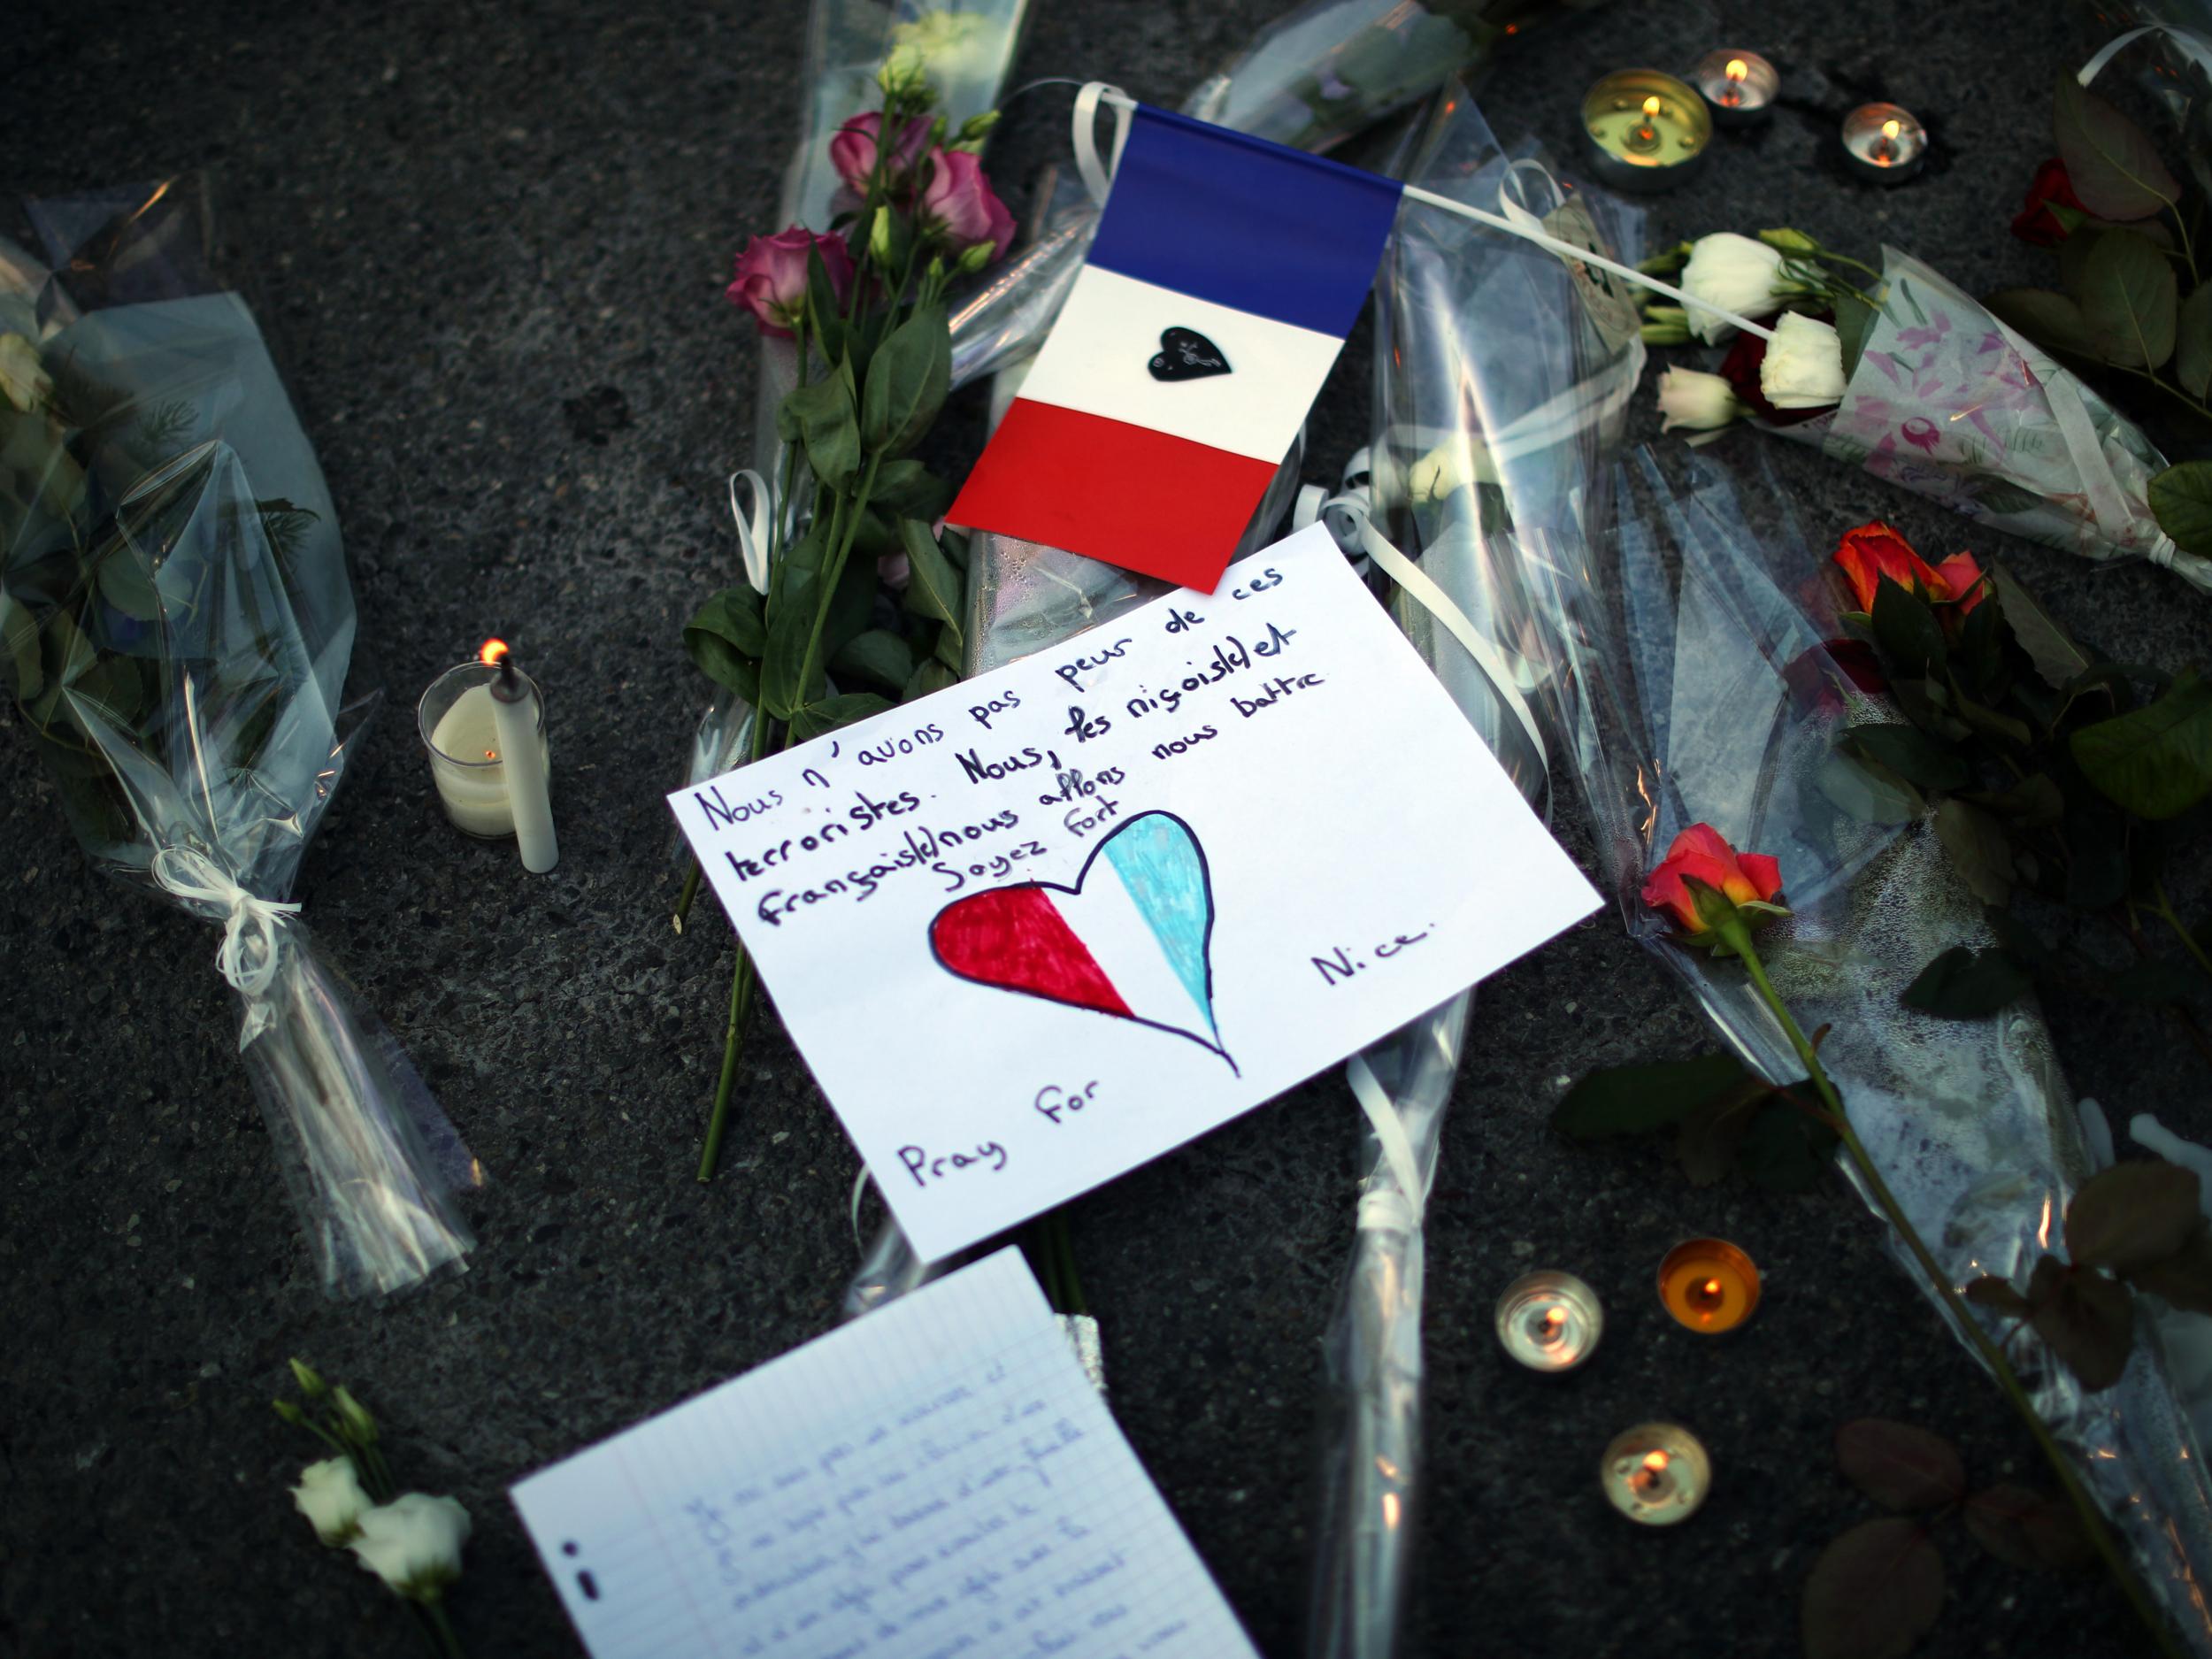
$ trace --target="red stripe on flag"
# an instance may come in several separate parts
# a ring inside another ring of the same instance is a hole
[[[1017,397],[947,515],[948,522],[1056,547],[1204,592],[1213,591],[1278,466],[1118,420]]]
[[[1028,884],[985,891],[952,902],[941,910],[931,926],[931,943],[941,963],[956,975],[984,984],[1120,1017],[1133,1017],[1130,1010],[1089,951],[1041,887]]]

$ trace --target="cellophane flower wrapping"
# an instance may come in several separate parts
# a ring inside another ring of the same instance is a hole
[[[1984,1021],[1944,1020],[1905,1006],[1901,991],[1942,950],[1996,941],[1920,807],[1838,749],[1845,728],[1899,720],[1883,697],[1860,690],[1826,648],[1839,634],[1824,573],[1809,556],[1770,479],[1746,495],[1760,516],[1748,518],[1729,479],[1709,459],[1687,458],[1679,488],[1642,451],[1617,490],[1617,528],[1571,559],[1525,543],[1511,603],[1525,609],[1531,647],[1549,657],[1548,692],[1564,733],[1560,765],[1582,784],[1628,927],[1683,981],[1728,1046],[1770,1080],[1786,1085],[1802,1074],[1790,1046],[1739,964],[1685,946],[1637,898],[1644,875],[1682,828],[1709,822],[1738,848],[1777,857],[1790,915],[1761,929],[1759,948],[1778,991],[1805,1029],[1828,1028],[1821,1056],[1875,1164],[1955,1286],[1987,1273],[2016,1280],[2058,1240],[2057,1219],[2091,1168],[2072,1100],[2039,1009],[2024,1001]],[[2198,1588],[2212,1567],[2212,1488],[2154,1333],[2141,1338],[2118,1386],[2089,1394],[2038,1344],[2011,1344],[2034,1402],[2197,1653],[2212,1653],[2212,1622]],[[2001,1342],[2011,1334],[2001,1318],[1975,1311]],[[1921,1282],[1911,1256],[1893,1239],[1899,1261]]]
[[[1547,807],[1550,769],[1532,708],[1543,670],[1516,631],[1524,625],[1493,598],[1512,574],[1508,550],[1521,534],[1570,545],[1600,492],[1604,457],[1617,442],[1644,358],[1633,303],[1536,246],[1411,200],[1402,206],[1378,283],[1371,513],[1375,526],[1455,603],[1486,649],[1478,658],[1418,601],[1398,588],[1391,605],[1402,627],[1533,807]],[[1471,1002],[1469,992],[1410,1024],[1361,1056],[1381,1095],[1368,1104],[1394,1117],[1415,1170],[1400,1169],[1372,1125],[1363,1136],[1361,1195],[1353,1251],[1325,1346],[1334,1427],[1325,1448],[1307,1648],[1320,1659],[1381,1659],[1395,1651],[1413,1550],[1421,1468],[1423,1239],[1419,1208],[1434,1174]],[[1411,137],[1397,170],[1412,184],[1494,211],[1506,196],[1567,240],[1632,261],[1640,254],[1640,214],[1609,203],[1592,208],[1557,191],[1534,156],[1507,154],[1463,89],[1442,94]]]
[[[210,208],[202,181],[188,176],[145,188],[29,204],[45,259],[0,242],[0,330],[32,340],[50,386],[31,410],[0,402],[0,634],[19,714],[50,769],[72,828],[97,868],[226,926],[222,969],[242,997],[241,1047],[323,1287],[334,1296],[392,1292],[460,1262],[473,1243],[452,1189],[481,1176],[403,1053],[319,956],[296,916],[248,906],[286,902],[305,848],[349,763],[373,700],[344,701],[357,618],[335,516],[315,457],[247,304],[212,274]]]
[[[2147,499],[2150,479],[2166,467],[2166,459],[2135,423],[2112,408],[2092,388],[1921,261],[1886,247],[1876,304],[1841,403],[1832,411],[1777,431],[1994,528],[2096,559],[2147,557],[2170,567],[2199,588],[2212,592],[2212,560],[2177,549],[2159,526]]]
[[[2076,0],[2071,8],[2081,26],[2083,59],[2131,31],[2155,25],[2158,30],[2123,47],[2089,87],[2098,96],[2126,104],[2125,88],[2133,88],[2143,109],[2153,111],[2178,146],[2166,156],[2184,165],[2200,192],[2212,196],[2212,4],[2199,0]]]

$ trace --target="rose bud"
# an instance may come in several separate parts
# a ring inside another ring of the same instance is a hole
[[[2032,245],[2048,248],[2062,244],[2087,211],[2076,195],[2063,161],[2055,157],[2043,161],[2033,177],[2021,211],[2010,223],[2014,236]]]
[[[290,1489],[298,1511],[309,1520],[321,1543],[333,1548],[346,1544],[358,1533],[360,1517],[373,1506],[359,1483],[351,1458],[342,1455],[308,1465],[302,1471],[300,1485]]]
[[[1698,432],[1724,428],[1746,411],[1746,407],[1737,397],[1729,382],[1719,375],[1670,367],[1660,378],[1655,398],[1663,418],[1663,434],[1680,427]]]
[[[417,1601],[432,1601],[459,1576],[461,1551],[472,1525],[466,1509],[453,1499],[409,1492],[388,1504],[366,1509],[358,1519],[359,1534],[349,1545],[364,1568],[380,1576],[397,1595]]]
[[[932,150],[931,174],[921,194],[918,212],[922,228],[963,255],[978,243],[990,246],[990,261],[1002,257],[1014,236],[1014,218],[992,190],[977,157],[964,151]]]
[[[1758,854],[1740,854],[1711,825],[1700,823],[1678,833],[1641,889],[1643,902],[1671,918],[1696,942],[1702,942],[1718,929],[1740,918],[1743,910],[1778,914],[1787,913],[1773,902],[1782,889],[1778,864],[1773,857]]]
[[[1717,233],[1696,240],[1679,283],[1687,296],[1755,320],[1778,311],[1782,298],[1795,290],[1781,278],[1782,253],[1754,239],[1732,233]],[[1696,336],[1709,344],[1721,340],[1735,326],[1703,307],[1691,306],[1688,325]]]
[[[1761,393],[1777,409],[1816,409],[1839,404],[1847,388],[1839,336],[1833,326],[1801,314],[1788,311],[1778,318],[1760,368]]]
[[[849,119],[828,142],[831,163],[844,183],[856,192],[865,195],[878,163],[881,115],[872,111]],[[919,115],[905,121],[886,171],[895,193],[910,175],[926,146],[931,131],[930,118]]]
[[[808,288],[809,250],[818,250],[834,296],[841,303],[851,288],[856,270],[849,250],[841,237],[815,234],[795,225],[772,237],[752,237],[737,258],[735,279],[726,292],[728,300],[754,312],[763,334],[788,339],[803,318]]]
[[[1962,552],[1932,568],[1891,526],[1878,520],[1845,532],[1832,557],[1849,585],[1858,610],[1870,612],[1881,581],[1890,580],[1938,606],[1955,605],[1959,616],[1968,614],[1984,597],[1982,573],[1971,553]]]

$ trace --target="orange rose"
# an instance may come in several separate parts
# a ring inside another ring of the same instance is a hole
[[[1892,526],[1875,520],[1845,533],[1832,557],[1850,585],[1858,610],[1870,611],[1881,580],[1887,580],[1918,594],[1933,605],[1956,604],[1961,617],[1970,612],[1984,597],[1982,573],[1971,553],[1960,552],[1936,567],[1928,565]]]
[[[1708,924],[1699,912],[1695,895],[1684,884],[1686,877],[1720,893],[1735,904],[1770,903],[1782,888],[1778,862],[1771,856],[1738,852],[1713,826],[1701,822],[1678,834],[1644,886],[1641,895],[1645,903],[1665,913],[1692,934],[1708,932]]]

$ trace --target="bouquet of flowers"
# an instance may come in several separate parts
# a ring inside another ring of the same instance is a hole
[[[180,178],[147,189],[34,204],[54,272],[8,242],[0,249],[0,650],[21,716],[53,774],[72,827],[97,867],[224,926],[217,964],[243,1003],[240,1048],[273,1133],[322,1285],[333,1295],[396,1291],[461,1259],[473,1244],[451,1189],[482,1177],[405,1057],[314,952],[288,895],[304,849],[350,757],[369,703],[342,700],[356,621],[335,518],[318,466],[249,310],[208,272],[206,199],[197,180]]]
[[[2212,1652],[2212,1624],[2195,1590],[2212,1559],[2212,1492],[2154,1334],[2086,1356],[2063,1317],[2034,1317],[2049,1347],[2011,1362],[2008,1309],[1964,1289],[1979,1279],[2025,1280],[2092,1167],[2043,1020],[2018,989],[1976,1018],[1941,1018],[1906,994],[1932,956],[1986,950],[2000,942],[1952,852],[1947,828],[1877,756],[1907,743],[1884,682],[1918,687],[1947,633],[2026,673],[2040,615],[1959,566],[1939,585],[1877,565],[1872,649],[1845,636],[1783,508],[1754,526],[1721,474],[1693,460],[1690,488],[1678,494],[1647,453],[1621,486],[1618,534],[1591,544],[1594,558],[1559,559],[1525,541],[1505,601],[1550,669],[1548,692],[1632,931],[1683,979],[1729,1048],[1762,1083],[1706,1123],[1748,1164],[1810,1175],[1839,1136],[1854,1185],[1887,1222],[1907,1267],[2024,1415],[2138,1606],[2164,1636],[2135,1571],[2200,1653]],[[1578,1119],[1582,1133],[1655,1126],[1656,1096],[1643,1090],[1622,1116]],[[1846,544],[1838,565],[1867,574],[1867,549]]]

